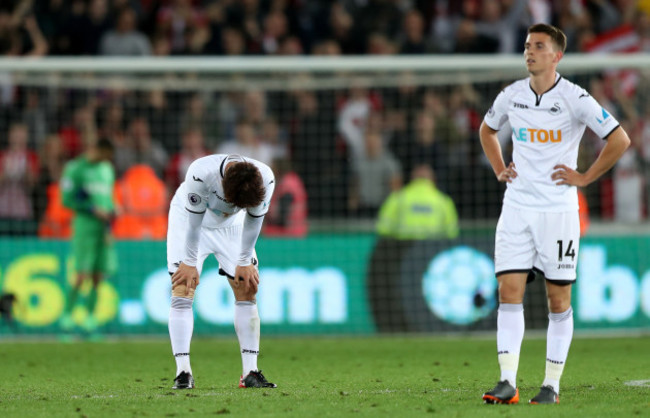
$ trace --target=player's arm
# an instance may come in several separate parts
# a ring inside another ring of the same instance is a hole
[[[198,256],[198,251],[202,221],[206,211],[209,191],[201,178],[205,178],[205,173],[197,173],[192,164],[187,172],[185,183],[187,195],[183,197],[185,200],[184,205],[188,216],[187,219],[188,225],[185,238],[186,256],[172,276],[172,287],[184,285],[186,295],[189,295],[191,288],[196,288],[199,283],[199,275],[196,267]]]
[[[77,182],[77,166],[73,163],[68,163],[64,168],[60,183],[60,186],[62,202],[64,206],[77,212],[81,212],[92,213],[92,207],[93,205],[89,195]]]
[[[554,180],[560,180],[555,184],[562,185],[571,185],[581,187],[587,186],[599,178],[612,167],[620,158],[629,146],[631,141],[623,128],[619,125],[607,138],[607,142],[597,158],[585,173],[580,173],[563,164],[556,165],[553,169],[557,170],[550,176]]]
[[[238,264],[236,268],[234,280],[234,285],[238,286],[240,281],[243,281],[247,289],[251,289],[256,293],[259,282],[259,274],[256,266],[253,262],[253,254],[256,242],[261,232],[264,216],[267,212],[275,186],[275,181],[272,175],[265,177],[265,195],[262,203],[256,207],[247,209],[243,227],[240,255],[238,260]]]
[[[503,159],[502,151],[497,134],[498,131],[493,129],[484,121],[483,121],[480,127],[479,132],[480,139],[483,150],[490,163],[497,178],[500,182],[506,182],[510,183],[517,175],[513,161],[506,167],[505,163]]]

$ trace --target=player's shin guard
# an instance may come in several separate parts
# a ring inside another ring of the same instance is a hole
[[[258,370],[257,359],[259,353],[260,335],[260,320],[256,303],[255,301],[237,301],[235,305],[234,324],[241,350],[243,373],[241,375],[245,377],[251,370]]]
[[[559,383],[568,354],[573,334],[573,312],[571,306],[567,311],[559,313],[549,313],[549,323],[547,337],[547,349],[546,372],[544,381],[542,386],[551,386],[555,392],[559,394]]]
[[[181,297],[172,297],[169,320],[169,331],[173,353],[177,364],[177,376],[184,371],[191,374],[190,359],[189,354],[194,322],[192,306],[193,299]]]
[[[511,304],[501,303],[498,308],[497,323],[497,343],[498,357],[501,373],[500,381],[507,380],[512,386],[516,388],[516,378],[519,359],[519,355],[525,328],[523,304]]]

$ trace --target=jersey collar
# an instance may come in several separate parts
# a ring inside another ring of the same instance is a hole
[[[556,87],[562,78],[562,76],[558,73],[556,73],[556,80],[555,82],[550,88],[540,95],[539,95],[535,92],[530,84],[530,78],[529,81],[529,87],[531,91],[532,91],[536,98],[536,101],[535,105],[538,106],[540,105],[542,97],[547,93]]]
[[[220,166],[220,174],[222,178],[224,177],[226,164],[232,162],[245,162],[245,160],[242,156],[234,154],[232,155],[227,155],[222,162]]]

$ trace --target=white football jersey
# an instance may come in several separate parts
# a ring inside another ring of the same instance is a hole
[[[554,212],[561,212],[579,209],[576,186],[563,185],[559,186],[550,178],[556,164],[563,164],[573,169],[577,169],[578,148],[586,126],[601,138],[606,139],[619,125],[618,121],[582,88],[558,75],[556,82],[548,91],[538,96],[530,86],[530,78],[517,81],[510,85],[500,92],[483,120],[493,130],[500,130],[508,121],[512,130],[513,154],[512,158],[518,177],[508,183],[504,198],[504,203],[524,210]]]
[[[209,228],[218,228],[230,226],[237,221],[241,222],[244,211],[240,208],[226,201],[224,195],[222,183],[225,167],[230,162],[248,162],[254,164],[261,173],[265,190],[264,200],[256,207],[247,209],[248,214],[255,217],[261,217],[267,213],[275,185],[273,172],[268,166],[258,161],[236,155],[215,154],[197,159],[189,166],[185,180],[179,187],[174,197],[182,202],[186,210],[195,213],[206,213],[202,221],[202,226]]]

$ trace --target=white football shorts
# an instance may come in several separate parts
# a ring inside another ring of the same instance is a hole
[[[205,260],[210,254],[214,254],[219,264],[219,268],[230,277],[234,277],[235,270],[240,253],[244,214],[243,211],[234,216],[239,216],[241,220],[222,228],[201,228],[196,267],[200,275]],[[186,256],[186,248],[185,241],[187,229],[189,225],[187,211],[182,205],[172,203],[170,207],[167,240],[167,260],[169,273],[173,274]],[[257,265],[257,257],[254,250],[253,255],[253,264]]]
[[[562,212],[557,213],[528,211],[504,205],[496,228],[495,247],[495,271],[497,276],[505,273],[528,272],[533,268],[542,272],[547,280],[575,281],[578,252],[579,248],[580,226],[578,211]]]

